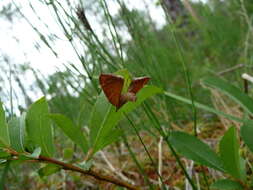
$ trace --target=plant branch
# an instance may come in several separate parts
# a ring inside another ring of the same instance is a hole
[[[77,172],[94,177],[95,179],[104,181],[112,183],[119,186],[124,187],[131,190],[140,190],[140,187],[136,186],[133,185],[123,181],[110,176],[106,176],[96,172],[90,169],[89,170],[85,170],[72,164],[67,163],[57,160],[56,159],[40,155],[37,159],[35,157],[34,160],[41,162],[45,162],[55,164],[61,166],[63,170],[68,170]],[[17,152],[11,149],[6,149],[6,152],[10,153],[13,156],[17,156],[17,158],[20,154]]]

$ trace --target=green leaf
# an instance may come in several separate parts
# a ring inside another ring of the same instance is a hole
[[[24,114],[20,117],[15,117],[10,120],[8,124],[9,128],[10,136],[11,149],[12,148],[18,152],[25,152],[24,144],[26,143],[24,142],[25,136],[25,114]]]
[[[224,167],[229,174],[238,179],[244,180],[244,175],[245,171],[242,171],[243,169],[240,162],[241,162],[239,154],[239,144],[236,133],[236,129],[235,127],[231,127],[224,135],[221,141],[220,142],[220,155],[224,165]]]
[[[219,90],[228,96],[236,102],[249,113],[252,114],[253,114],[253,99],[251,98],[246,94],[242,92],[243,91],[239,89],[231,84],[231,83],[216,77],[208,77],[207,79],[206,77],[203,81],[204,84],[217,89]]]
[[[184,132],[171,132],[169,139],[169,140],[173,146],[177,151],[187,158],[199,163],[199,164],[207,166],[216,169],[220,171],[224,171],[223,165],[222,162],[218,156],[209,146],[198,139],[194,136],[188,134]]]
[[[9,153],[1,149],[0,150],[0,159],[1,159],[11,156]]]
[[[19,159],[21,161],[30,160],[31,158],[34,159],[38,159],[41,154],[41,149],[42,148],[38,147],[30,154],[31,153],[27,154],[28,153],[19,154],[18,160]]]
[[[225,190],[242,190],[244,189],[242,185],[238,182],[227,179],[222,179],[220,180],[219,180],[213,183],[211,186],[212,189]]]
[[[8,126],[6,122],[5,115],[5,114],[1,101],[0,104],[0,147],[6,147],[10,146],[10,142],[9,135]]]
[[[43,177],[51,175],[61,170],[62,167],[58,165],[54,164],[47,164],[46,166],[39,169],[38,173],[40,177]]]
[[[91,116],[89,123],[90,131],[90,144],[93,145],[95,144],[96,137],[99,132],[99,131],[102,126],[103,120],[107,117],[106,114],[109,114],[110,109],[113,109],[111,105],[108,102],[104,94],[102,93],[101,93],[96,102],[94,106],[92,111]]]
[[[27,157],[32,158],[38,159],[41,153],[41,148],[39,147],[37,148],[36,148],[32,154],[28,155],[27,156]]]
[[[221,111],[217,110],[216,109],[205,105],[198,102],[194,101],[194,105],[198,108],[215,114],[225,117],[232,120],[240,122],[244,122],[244,120],[225,113]],[[179,96],[169,92],[164,92],[165,95],[172,98],[187,104],[192,105],[192,100],[190,100],[186,98]]]
[[[252,136],[253,132],[253,127],[252,123],[246,122],[245,121],[242,127],[241,126],[240,132],[242,139],[251,151],[253,152],[253,140]]]
[[[105,146],[109,145],[118,140],[118,139],[122,134],[122,130],[120,129],[115,129],[111,131],[111,133],[103,138],[103,141],[99,141],[101,142],[96,146],[101,147],[107,147]]]
[[[45,97],[43,97],[31,105],[29,109],[28,110],[26,118],[27,126],[27,132],[28,138],[30,143],[32,143],[33,147],[41,147],[42,151],[42,155],[47,156],[52,156],[54,152],[53,137],[53,133],[50,119],[48,116],[49,112],[48,105],[46,101]]]
[[[240,173],[241,179],[245,181],[247,176],[246,175],[246,160],[241,157],[240,156],[240,161],[239,159],[240,165]]]
[[[114,130],[115,128],[118,123],[122,118],[123,120],[124,115],[132,111],[140,105],[143,101],[152,96],[158,93],[160,93],[163,91],[161,89],[154,86],[145,86],[144,88],[140,90],[137,94],[137,101],[135,102],[130,102],[126,103],[123,107],[116,112],[116,111],[115,107],[110,104],[103,93],[99,96],[93,108],[90,121],[89,123],[90,129],[90,143],[93,149],[93,153],[94,153],[101,149],[105,146],[109,144],[104,141],[107,141],[108,137],[113,136],[112,140],[117,138],[116,134],[115,136],[115,132],[116,132],[118,136],[121,134]]]
[[[67,137],[68,137],[75,143],[81,147],[85,154],[88,150],[88,143],[84,135],[83,134],[82,130],[77,126],[67,117],[63,115],[59,114],[50,114],[49,116],[56,124],[64,133]]]

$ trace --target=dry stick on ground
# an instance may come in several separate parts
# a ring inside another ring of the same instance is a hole
[[[45,162],[55,164],[60,166],[65,170],[69,170],[81,173],[85,175],[88,175],[93,177],[99,180],[106,181],[122,187],[124,187],[131,190],[140,190],[140,187],[136,186],[130,184],[120,180],[113,177],[101,175],[101,174],[91,170],[85,170],[74,165],[57,160],[49,157],[43,156],[42,155],[37,158],[33,159],[41,162]],[[14,156],[19,156],[19,153],[11,149],[6,149],[6,153],[7,152]]]
[[[187,173],[189,174],[192,179],[193,175],[194,163],[193,161],[190,161],[189,166],[187,160],[185,160]],[[191,184],[190,184],[188,179],[185,179],[185,189],[187,190],[191,189],[189,190],[192,190],[192,188]]]
[[[158,147],[158,172],[162,177],[162,163],[163,165],[162,160],[162,148],[163,138],[161,135],[159,140]],[[162,182],[160,178],[159,179],[159,185],[162,190]]]
[[[245,66],[245,64],[240,64],[236,65],[232,67],[226,69],[218,73],[218,75],[223,75],[230,72],[234,71],[241,68]]]
[[[238,105],[233,106],[233,105],[229,104],[229,101],[226,101],[226,97],[222,96],[221,93],[216,90],[210,88],[212,96],[211,97],[213,103],[216,108],[216,109],[221,110],[226,113],[232,115],[236,116],[240,116],[243,117],[242,113],[240,110]],[[241,124],[240,123],[235,121],[229,120],[223,117],[219,117],[221,122],[225,128],[225,129],[229,129],[227,128],[232,125],[236,126],[236,127],[238,130]]]
[[[100,153],[103,159],[106,163],[111,171],[112,172],[114,173],[122,179],[127,182],[131,184],[135,184],[134,183],[131,179],[128,178],[124,175],[117,169],[116,169],[108,159],[103,151],[98,152]]]

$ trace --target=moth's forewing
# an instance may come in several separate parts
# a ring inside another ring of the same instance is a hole
[[[143,88],[146,83],[147,85],[147,83],[150,79],[150,77],[141,77],[133,79],[128,89],[128,92],[131,92],[135,94],[141,89]]]
[[[120,102],[120,98],[122,90],[124,83],[124,78],[116,75],[110,74],[101,74],[99,78],[99,81],[102,88],[106,96],[110,103],[117,107],[118,107]]]

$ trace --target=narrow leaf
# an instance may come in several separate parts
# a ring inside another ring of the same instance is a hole
[[[253,140],[252,136],[253,132],[253,127],[252,123],[246,122],[244,122],[243,126],[241,128],[240,132],[242,139],[251,151],[253,152]]]
[[[253,99],[248,96],[248,95],[244,93],[238,88],[232,85],[231,82],[226,81],[216,77],[208,77],[203,80],[203,83],[211,87],[215,88],[219,90],[228,96],[236,102],[249,113],[252,114],[253,114]]]
[[[0,147],[8,147],[10,144],[9,133],[8,128],[5,117],[5,113],[1,102],[0,103]]]
[[[25,114],[24,114],[20,117],[15,117],[10,120],[8,124],[9,128],[10,136],[11,149],[12,148],[18,152],[24,152],[25,150],[24,146],[25,130]]]
[[[211,185],[211,189],[224,190],[242,190],[244,189],[242,185],[238,182],[227,179],[222,179],[220,180],[219,180],[215,182]]]
[[[242,175],[242,170],[243,168],[241,166],[239,152],[239,143],[236,135],[236,131],[235,127],[231,127],[224,135],[221,141],[220,142],[220,152],[221,158],[223,162],[225,168],[227,172],[237,179],[241,179],[243,180],[244,175]],[[243,174],[245,172],[244,170]]]
[[[59,114],[50,114],[49,116],[56,124],[64,133],[67,136],[75,143],[81,147],[85,154],[88,150],[88,143],[81,129],[73,123],[70,119],[63,115]]]
[[[104,94],[102,93],[101,93],[96,102],[93,108],[91,116],[89,123],[90,131],[90,144],[93,145],[95,144],[97,134],[99,133],[100,128],[102,128],[102,125],[103,121],[107,115],[110,110],[112,107],[108,102]]]
[[[224,171],[222,162],[218,156],[208,145],[196,138],[196,137],[183,132],[171,132],[169,139],[171,143],[176,149],[181,154],[189,159],[193,160],[198,163],[218,170],[220,171]]]
[[[198,108],[215,114],[222,116],[235,121],[242,122],[245,120],[239,118],[225,113],[221,111],[217,110],[216,109],[205,105],[198,102],[194,101],[194,105]],[[165,95],[172,98],[187,104],[192,105],[192,101],[188,99],[181,96],[179,96],[170,92],[164,92]]]
[[[31,105],[29,109],[28,110],[26,118],[27,126],[27,132],[28,138],[30,143],[32,143],[33,147],[41,147],[42,151],[42,155],[48,156],[52,156],[54,152],[53,137],[53,133],[50,119],[48,116],[49,112],[48,105],[46,101],[45,97],[43,97]]]
[[[245,181],[247,176],[245,175],[247,175],[246,172],[246,160],[243,158],[241,156],[239,161],[240,163],[240,172],[239,170],[241,178],[241,179]]]

